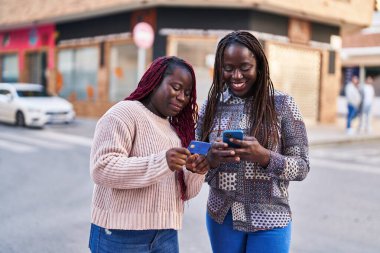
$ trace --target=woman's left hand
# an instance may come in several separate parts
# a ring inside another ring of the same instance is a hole
[[[236,155],[240,157],[242,161],[243,160],[259,163],[258,164],[263,167],[267,167],[269,163],[270,159],[270,151],[262,146],[255,137],[251,136],[246,136],[241,140],[235,139],[231,139],[231,142],[240,146],[239,148],[235,148]]]
[[[193,154],[188,157],[186,161],[186,168],[190,171],[194,173],[201,174],[206,174],[209,169],[210,168],[207,160],[206,157],[198,154]]]

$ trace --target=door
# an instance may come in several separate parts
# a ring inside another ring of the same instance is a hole
[[[13,106],[13,101],[14,97],[12,97],[11,93],[8,89],[4,89],[0,88],[0,119],[1,121],[10,122],[14,122],[15,117],[14,114],[15,114]]]
[[[47,60],[46,51],[40,51],[38,52],[31,52],[26,54],[26,69],[27,71],[26,82],[31,83],[35,83],[43,85],[46,90],[46,88],[47,82],[45,72],[46,74]]]

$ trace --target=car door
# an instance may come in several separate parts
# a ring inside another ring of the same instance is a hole
[[[3,121],[4,121],[3,117],[4,119],[5,106],[6,100],[7,98],[5,94],[3,94],[4,92],[1,88],[0,91],[0,120]]]
[[[0,119],[1,121],[10,122],[14,122],[14,110],[13,101],[14,97],[11,93],[11,91],[5,88],[0,88]]]

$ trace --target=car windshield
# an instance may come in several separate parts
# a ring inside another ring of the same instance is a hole
[[[46,92],[44,91],[34,90],[17,90],[17,93],[19,97],[47,97],[51,96]]]

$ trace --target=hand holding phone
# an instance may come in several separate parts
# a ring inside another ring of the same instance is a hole
[[[188,147],[188,151],[189,150],[191,154],[199,154],[205,156],[206,156],[208,152],[211,147],[211,144],[207,142],[197,141],[191,141],[191,142]]]
[[[239,148],[240,146],[235,144],[229,141],[231,140],[228,139],[232,138],[240,140],[243,140],[243,131],[241,130],[226,130],[222,132],[223,142],[227,143],[229,147],[235,148]]]

